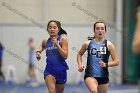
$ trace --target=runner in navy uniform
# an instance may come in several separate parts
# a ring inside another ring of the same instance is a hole
[[[94,32],[95,36],[92,39],[85,42],[82,47],[78,53],[77,57],[78,67],[79,72],[81,72],[85,69],[85,73],[84,80],[85,78],[85,83],[90,92],[91,93],[107,93],[108,88],[109,78],[108,67],[117,66],[119,63],[119,61],[116,50],[113,44],[109,41],[104,38],[105,37],[106,29],[106,25],[102,22],[96,22],[94,25]],[[87,49],[88,55],[87,59],[87,63],[86,70],[82,63],[82,56],[85,52]],[[112,61],[113,62],[108,62],[109,56],[111,53]]]

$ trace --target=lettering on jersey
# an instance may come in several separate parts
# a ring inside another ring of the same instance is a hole
[[[97,58],[101,58],[100,51],[95,48],[92,48],[90,52],[91,55],[95,55]]]
[[[46,48],[46,50],[50,50],[57,49],[56,45],[54,44],[51,46]],[[57,41],[58,44],[60,44],[60,41]]]
[[[100,47],[100,54],[106,54],[106,47]]]
[[[57,49],[57,47],[53,46],[51,47],[47,47],[46,50],[50,50]]]
[[[97,48],[93,48],[90,50],[90,54],[96,56],[97,58],[101,58],[102,57],[101,54],[106,54],[106,47],[100,47],[100,50],[96,49]]]

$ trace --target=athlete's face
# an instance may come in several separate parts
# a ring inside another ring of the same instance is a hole
[[[53,36],[57,36],[59,31],[59,29],[56,23],[55,22],[51,22],[48,27],[48,31],[49,35],[53,37]]]
[[[95,37],[100,38],[101,38],[105,37],[106,31],[105,32],[105,27],[104,23],[96,23],[95,32],[94,30],[95,36]]]

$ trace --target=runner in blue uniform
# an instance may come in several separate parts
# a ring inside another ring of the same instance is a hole
[[[67,78],[67,70],[69,69],[65,60],[67,59],[68,55],[68,43],[66,35],[62,35],[63,33],[66,34],[66,33],[61,27],[61,25],[59,21],[52,20],[48,23],[47,28],[47,30],[50,36],[51,37],[46,40],[43,40],[42,43],[36,53],[36,56],[39,61],[41,57],[40,55],[43,50],[46,50],[46,65],[47,63],[44,73],[44,78],[48,88],[49,92],[50,93],[63,93],[65,82],[66,84]]]
[[[84,70],[85,69],[85,76],[84,77],[85,83],[90,92],[91,93],[107,93],[108,88],[109,78],[108,67],[117,66],[119,63],[119,59],[115,48],[113,44],[109,41],[105,39],[106,27],[106,25],[102,22],[96,22],[94,25],[94,38],[85,42],[82,47],[78,53],[77,57],[78,67],[78,71],[81,72]],[[87,49],[88,55],[87,60],[87,64],[86,69],[82,64],[82,56],[86,51]],[[110,54],[112,58],[112,62],[108,62],[109,56]]]

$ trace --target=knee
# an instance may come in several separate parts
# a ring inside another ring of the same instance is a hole
[[[50,91],[49,89],[49,93],[55,93],[55,89],[51,89]]]
[[[96,89],[92,89],[91,91],[90,89],[90,93],[97,93],[97,90]]]

